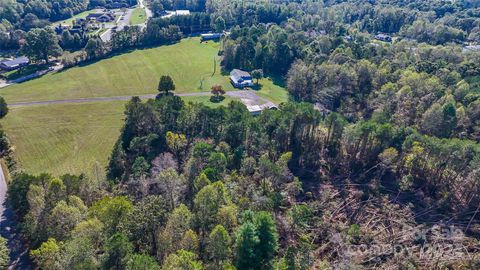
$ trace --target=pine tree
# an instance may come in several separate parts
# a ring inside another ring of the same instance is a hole
[[[250,222],[246,222],[241,226],[237,232],[236,238],[237,248],[236,246],[237,265],[236,265],[238,269],[244,269],[246,270],[251,269],[255,269],[259,264],[258,257],[256,253],[256,248],[259,243],[259,239],[256,233],[254,224]]]

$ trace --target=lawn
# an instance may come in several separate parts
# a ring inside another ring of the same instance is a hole
[[[134,9],[131,16],[130,21],[130,25],[135,25],[142,24],[146,22],[147,18],[146,14],[145,9],[139,7],[135,9]]]
[[[96,163],[100,164],[101,168],[105,168],[112,148],[120,133],[120,129],[123,124],[123,114],[125,101],[109,101],[105,102],[66,104],[44,105],[25,107],[13,107],[5,119],[0,122],[7,132],[21,166],[26,172],[35,173],[48,172],[58,176],[67,173],[78,174],[82,172],[91,175]]]
[[[258,95],[269,100],[277,105],[283,102],[285,102],[289,100],[288,92],[281,86],[274,83],[271,79],[267,78],[265,78],[258,81],[261,86],[260,90],[256,92]]]
[[[222,84],[226,90],[233,89],[229,82],[228,77],[220,74],[219,60],[217,54],[219,43],[200,43],[198,38],[188,38],[176,44],[149,49],[137,50],[83,66],[71,68],[54,74],[48,74],[38,79],[0,89],[0,93],[8,102],[37,101],[80,98],[151,94],[156,93],[159,79],[161,75],[168,74],[174,79],[177,93],[200,91],[208,91],[213,84]]]

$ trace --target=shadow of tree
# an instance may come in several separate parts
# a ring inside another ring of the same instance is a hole
[[[211,96],[210,99],[211,102],[214,103],[218,103],[222,102],[225,98],[225,96]]]

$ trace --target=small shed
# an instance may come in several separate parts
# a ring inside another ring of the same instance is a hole
[[[263,110],[269,109],[274,110],[278,109],[276,105],[270,102],[265,104],[259,105],[248,105],[247,108],[251,115],[255,116],[260,115]]]

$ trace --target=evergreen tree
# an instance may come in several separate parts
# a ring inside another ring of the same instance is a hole
[[[236,236],[236,254],[237,260],[236,265],[238,269],[246,269],[244,270],[256,269],[260,264],[259,258],[256,253],[257,251],[257,247],[259,243],[259,239],[256,232],[254,223],[249,222],[245,222],[238,230]]]
[[[115,269],[120,270],[125,269],[126,264],[128,258],[133,251],[133,245],[129,242],[127,237],[123,234],[119,233],[116,233],[109,238],[106,244],[106,255],[104,263],[104,269]]]
[[[270,269],[273,260],[278,247],[278,234],[276,228],[275,222],[271,214],[267,212],[260,212],[255,214],[255,219],[256,231],[259,241],[255,252],[259,259],[260,265],[260,269]]]

